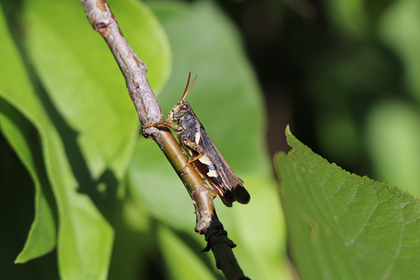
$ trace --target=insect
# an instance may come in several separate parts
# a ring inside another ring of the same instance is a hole
[[[250,199],[250,195],[243,186],[243,181],[237,177],[221,154],[208,136],[203,126],[195,114],[190,105],[185,99],[197,79],[197,75],[189,87],[191,72],[188,77],[187,85],[181,99],[171,110],[166,121],[152,124],[144,126],[143,129],[149,127],[166,128],[170,128],[177,131],[177,138],[189,157],[188,163],[193,163],[195,168],[213,187],[217,191],[223,202],[226,206],[231,207],[234,201],[244,204],[248,203]],[[186,165],[180,175],[185,173]]]

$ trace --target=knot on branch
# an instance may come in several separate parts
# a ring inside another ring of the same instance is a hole
[[[104,32],[105,27],[106,28],[111,24],[115,22],[116,20],[113,14],[105,0],[101,0],[94,3],[85,0],[81,0],[82,4],[84,5],[86,14],[94,30],[100,33]]]
[[[100,33],[102,33],[106,27],[107,28],[112,22],[113,21],[109,22],[99,21],[100,22],[95,22],[93,26],[94,30]]]
[[[219,243],[222,242],[226,244],[231,248],[235,248],[237,246],[236,245],[233,241],[228,238],[228,233],[224,229],[223,225],[219,222],[217,218],[216,218],[214,222],[212,222],[208,230],[205,235],[205,239],[207,242],[207,246],[201,251],[204,252],[208,252],[214,245]]]

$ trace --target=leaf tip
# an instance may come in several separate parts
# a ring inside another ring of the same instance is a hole
[[[290,132],[290,127],[289,123],[286,127],[285,132],[286,136],[292,135],[291,130]]]
[[[21,254],[19,254],[14,261],[14,264],[21,264],[26,262],[24,261],[22,261],[21,258]]]
[[[289,123],[286,127],[285,131],[286,139],[287,142],[290,147],[293,148],[296,146],[292,144],[297,140],[293,134],[292,133],[290,129],[290,127]]]

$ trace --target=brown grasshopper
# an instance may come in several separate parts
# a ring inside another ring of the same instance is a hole
[[[147,125],[142,128],[144,129],[149,127],[166,128],[170,128],[177,131],[177,137],[180,143],[189,156],[188,164],[193,162],[195,168],[216,190],[226,206],[231,207],[234,201],[244,204],[248,203],[250,199],[250,195],[243,186],[243,181],[237,177],[211,140],[189,104],[185,99],[197,79],[197,75],[189,88],[191,72],[190,72],[185,90],[180,101],[174,106],[170,112],[166,121]],[[180,175],[185,174],[186,165]]]

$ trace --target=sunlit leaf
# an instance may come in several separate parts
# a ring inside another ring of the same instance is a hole
[[[69,125],[76,132],[77,141],[90,172],[90,176],[95,180],[108,168],[115,172],[116,178],[121,178],[125,171],[137,138],[139,123],[136,112],[127,91],[123,77],[108,47],[99,34],[94,31],[87,19],[80,1],[60,1],[34,0],[28,2],[24,7],[29,32],[26,41],[26,46],[39,76],[53,103]],[[132,47],[151,70],[150,78],[151,86],[158,91],[168,78],[170,55],[168,45],[163,31],[151,12],[141,2],[127,1],[109,1],[109,4],[120,23]]]
[[[34,92],[16,48],[12,44],[10,38],[4,36],[1,47],[6,49],[1,51],[3,62],[7,67],[2,67],[2,87],[0,93],[5,100],[12,105],[36,127],[41,138],[46,172],[52,186],[58,208],[59,220],[58,245],[58,259],[61,277],[65,279],[106,279],[112,245],[113,233],[110,226],[95,206],[93,202],[87,194],[78,189],[79,184],[73,175],[62,138],[53,122],[58,119],[51,120],[51,116],[57,117],[48,102],[48,98],[41,92]],[[37,238],[32,234],[29,238]],[[36,216],[35,220],[42,219]]]

